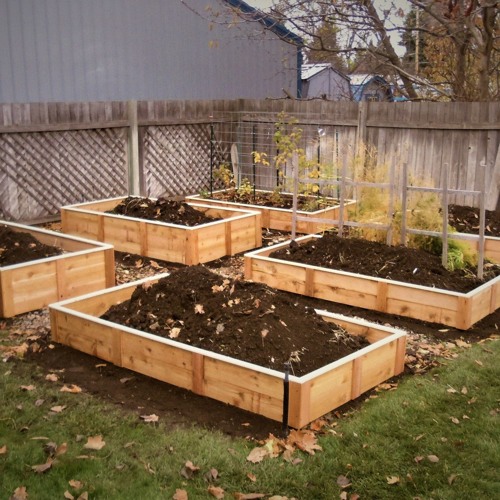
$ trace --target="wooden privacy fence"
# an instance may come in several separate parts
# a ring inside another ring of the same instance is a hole
[[[341,174],[355,157],[369,153],[379,167],[394,169],[394,183],[402,182],[402,167],[406,162],[410,178],[442,187],[445,162],[450,166],[449,190],[472,191],[481,189],[482,181],[479,165],[484,162],[487,190],[485,203],[487,209],[496,209],[500,174],[500,103],[367,103],[284,100],[230,100],[225,101],[166,101],[0,104],[0,219],[22,222],[31,222],[58,217],[60,206],[129,194],[153,196],[190,194],[206,190],[211,186],[211,173],[222,164],[230,165],[236,151],[240,173],[259,187],[273,188],[278,180],[274,169],[255,164],[253,151],[266,152],[270,159],[277,154],[274,136],[279,113],[283,112],[296,119],[303,132],[303,147],[307,155]],[[468,205],[477,204],[472,196],[457,194],[450,202]]]

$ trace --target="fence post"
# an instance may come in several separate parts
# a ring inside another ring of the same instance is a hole
[[[367,101],[360,101],[358,109],[358,118],[356,136],[356,140],[355,155],[360,157],[362,161],[362,165],[364,165],[365,148],[366,136],[367,109],[368,103]]]
[[[140,176],[139,153],[139,137],[138,124],[137,101],[131,99],[128,103],[128,117],[129,121],[128,142],[128,171],[129,195],[133,195],[140,196]]]

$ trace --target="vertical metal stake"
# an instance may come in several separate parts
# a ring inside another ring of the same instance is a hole
[[[442,191],[443,195],[442,204],[443,221],[442,244],[442,264],[446,269],[448,262],[448,204],[449,202],[448,197],[448,193],[449,173],[450,169],[448,163],[444,163],[444,171],[443,189]]]
[[[214,139],[215,141],[214,132],[214,126],[212,122],[210,125],[210,192],[211,198],[213,195],[213,177],[214,157]]]
[[[255,156],[257,147],[256,142],[256,125],[254,124],[252,128],[252,158],[253,180],[253,200],[255,203],[256,197],[256,169]]]
[[[288,417],[289,395],[289,382],[290,366],[290,362],[284,363],[285,374],[283,386],[283,409],[282,430],[286,437],[289,431],[288,426]]]

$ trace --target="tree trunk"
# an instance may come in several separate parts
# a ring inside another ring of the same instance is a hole
[[[373,4],[373,0],[362,0],[362,4],[366,7],[368,13],[373,23],[374,29],[379,35],[388,58],[390,62],[397,70],[402,68],[402,64],[400,59],[396,53],[385,28]],[[402,72],[398,72],[401,78],[405,89],[410,99],[415,100],[419,98],[410,79]]]

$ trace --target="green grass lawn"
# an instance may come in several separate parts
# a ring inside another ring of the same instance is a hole
[[[250,451],[261,444],[241,439],[234,439],[195,427],[181,430],[170,428],[167,422],[148,423],[106,405],[86,394],[60,392],[61,383],[45,381],[45,373],[34,373],[34,366],[22,361],[3,363],[0,369],[0,500],[12,498],[47,499],[67,498],[116,499],[161,499],[260,498],[255,494],[264,494],[262,498],[331,499],[418,499],[500,499],[500,343],[496,339],[461,350],[459,357],[422,376],[405,377],[394,391],[383,391],[367,401],[350,417],[339,420],[336,426],[325,428],[318,435],[319,450],[312,455],[296,449],[289,458],[283,454],[254,463],[247,460]]]

